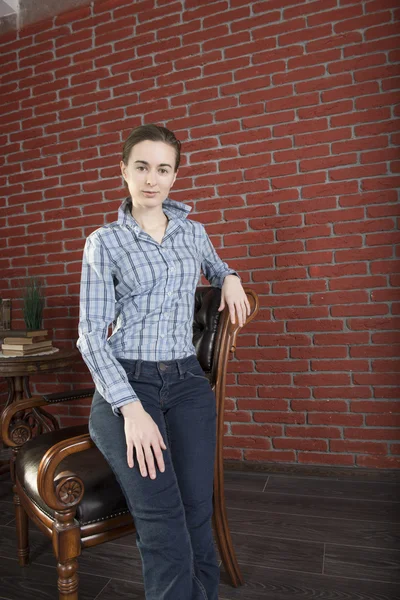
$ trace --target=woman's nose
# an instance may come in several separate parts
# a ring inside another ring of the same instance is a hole
[[[155,183],[155,175],[152,171],[148,171],[147,175],[146,182],[148,185],[154,185]]]

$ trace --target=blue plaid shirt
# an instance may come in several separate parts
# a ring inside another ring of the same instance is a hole
[[[118,220],[95,231],[87,238],[83,256],[80,295],[79,337],[77,345],[100,393],[110,404],[115,415],[121,416],[120,407],[138,399],[127,379],[126,373],[116,358],[155,361],[183,358],[196,353],[192,340],[195,290],[199,281],[201,269],[212,286],[221,287],[227,274],[239,275],[219,258],[202,224],[186,218],[192,207],[167,198],[163,203],[163,210],[169,220],[162,243],[158,243],[148,234],[142,230],[130,212],[131,202],[129,197],[121,205],[118,212]],[[112,322],[112,334],[108,338],[108,328]]]

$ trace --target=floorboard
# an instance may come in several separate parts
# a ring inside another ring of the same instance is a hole
[[[245,581],[243,586],[233,589],[222,565],[219,600],[398,600],[400,596],[400,484],[384,481],[350,480],[346,478],[226,471],[225,476],[225,493],[229,524],[236,553]],[[50,540],[43,535],[34,524],[30,524],[30,564],[26,567],[19,567],[16,555],[15,520],[10,481],[0,480],[0,600],[58,600],[56,564]],[[141,560],[134,533],[117,540],[84,550],[79,558],[80,600],[144,600]]]

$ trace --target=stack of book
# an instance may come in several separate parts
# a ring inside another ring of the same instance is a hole
[[[3,340],[1,347],[2,354],[5,356],[26,356],[51,351],[53,348],[51,339],[48,339],[48,330],[38,330],[34,331],[30,330],[9,330]]]

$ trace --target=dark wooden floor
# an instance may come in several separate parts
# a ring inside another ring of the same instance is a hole
[[[223,570],[221,570],[220,600],[400,600],[400,491],[397,483],[302,476],[235,472],[226,472],[226,498],[231,531],[238,558],[245,580],[245,586],[236,589],[231,587]],[[52,553],[50,541],[33,526],[31,530],[31,565],[19,568],[16,558],[13,506],[9,480],[3,478],[0,485],[0,600],[57,600],[55,560]],[[85,550],[79,560],[81,600],[144,600],[140,560],[134,534],[116,541]]]

